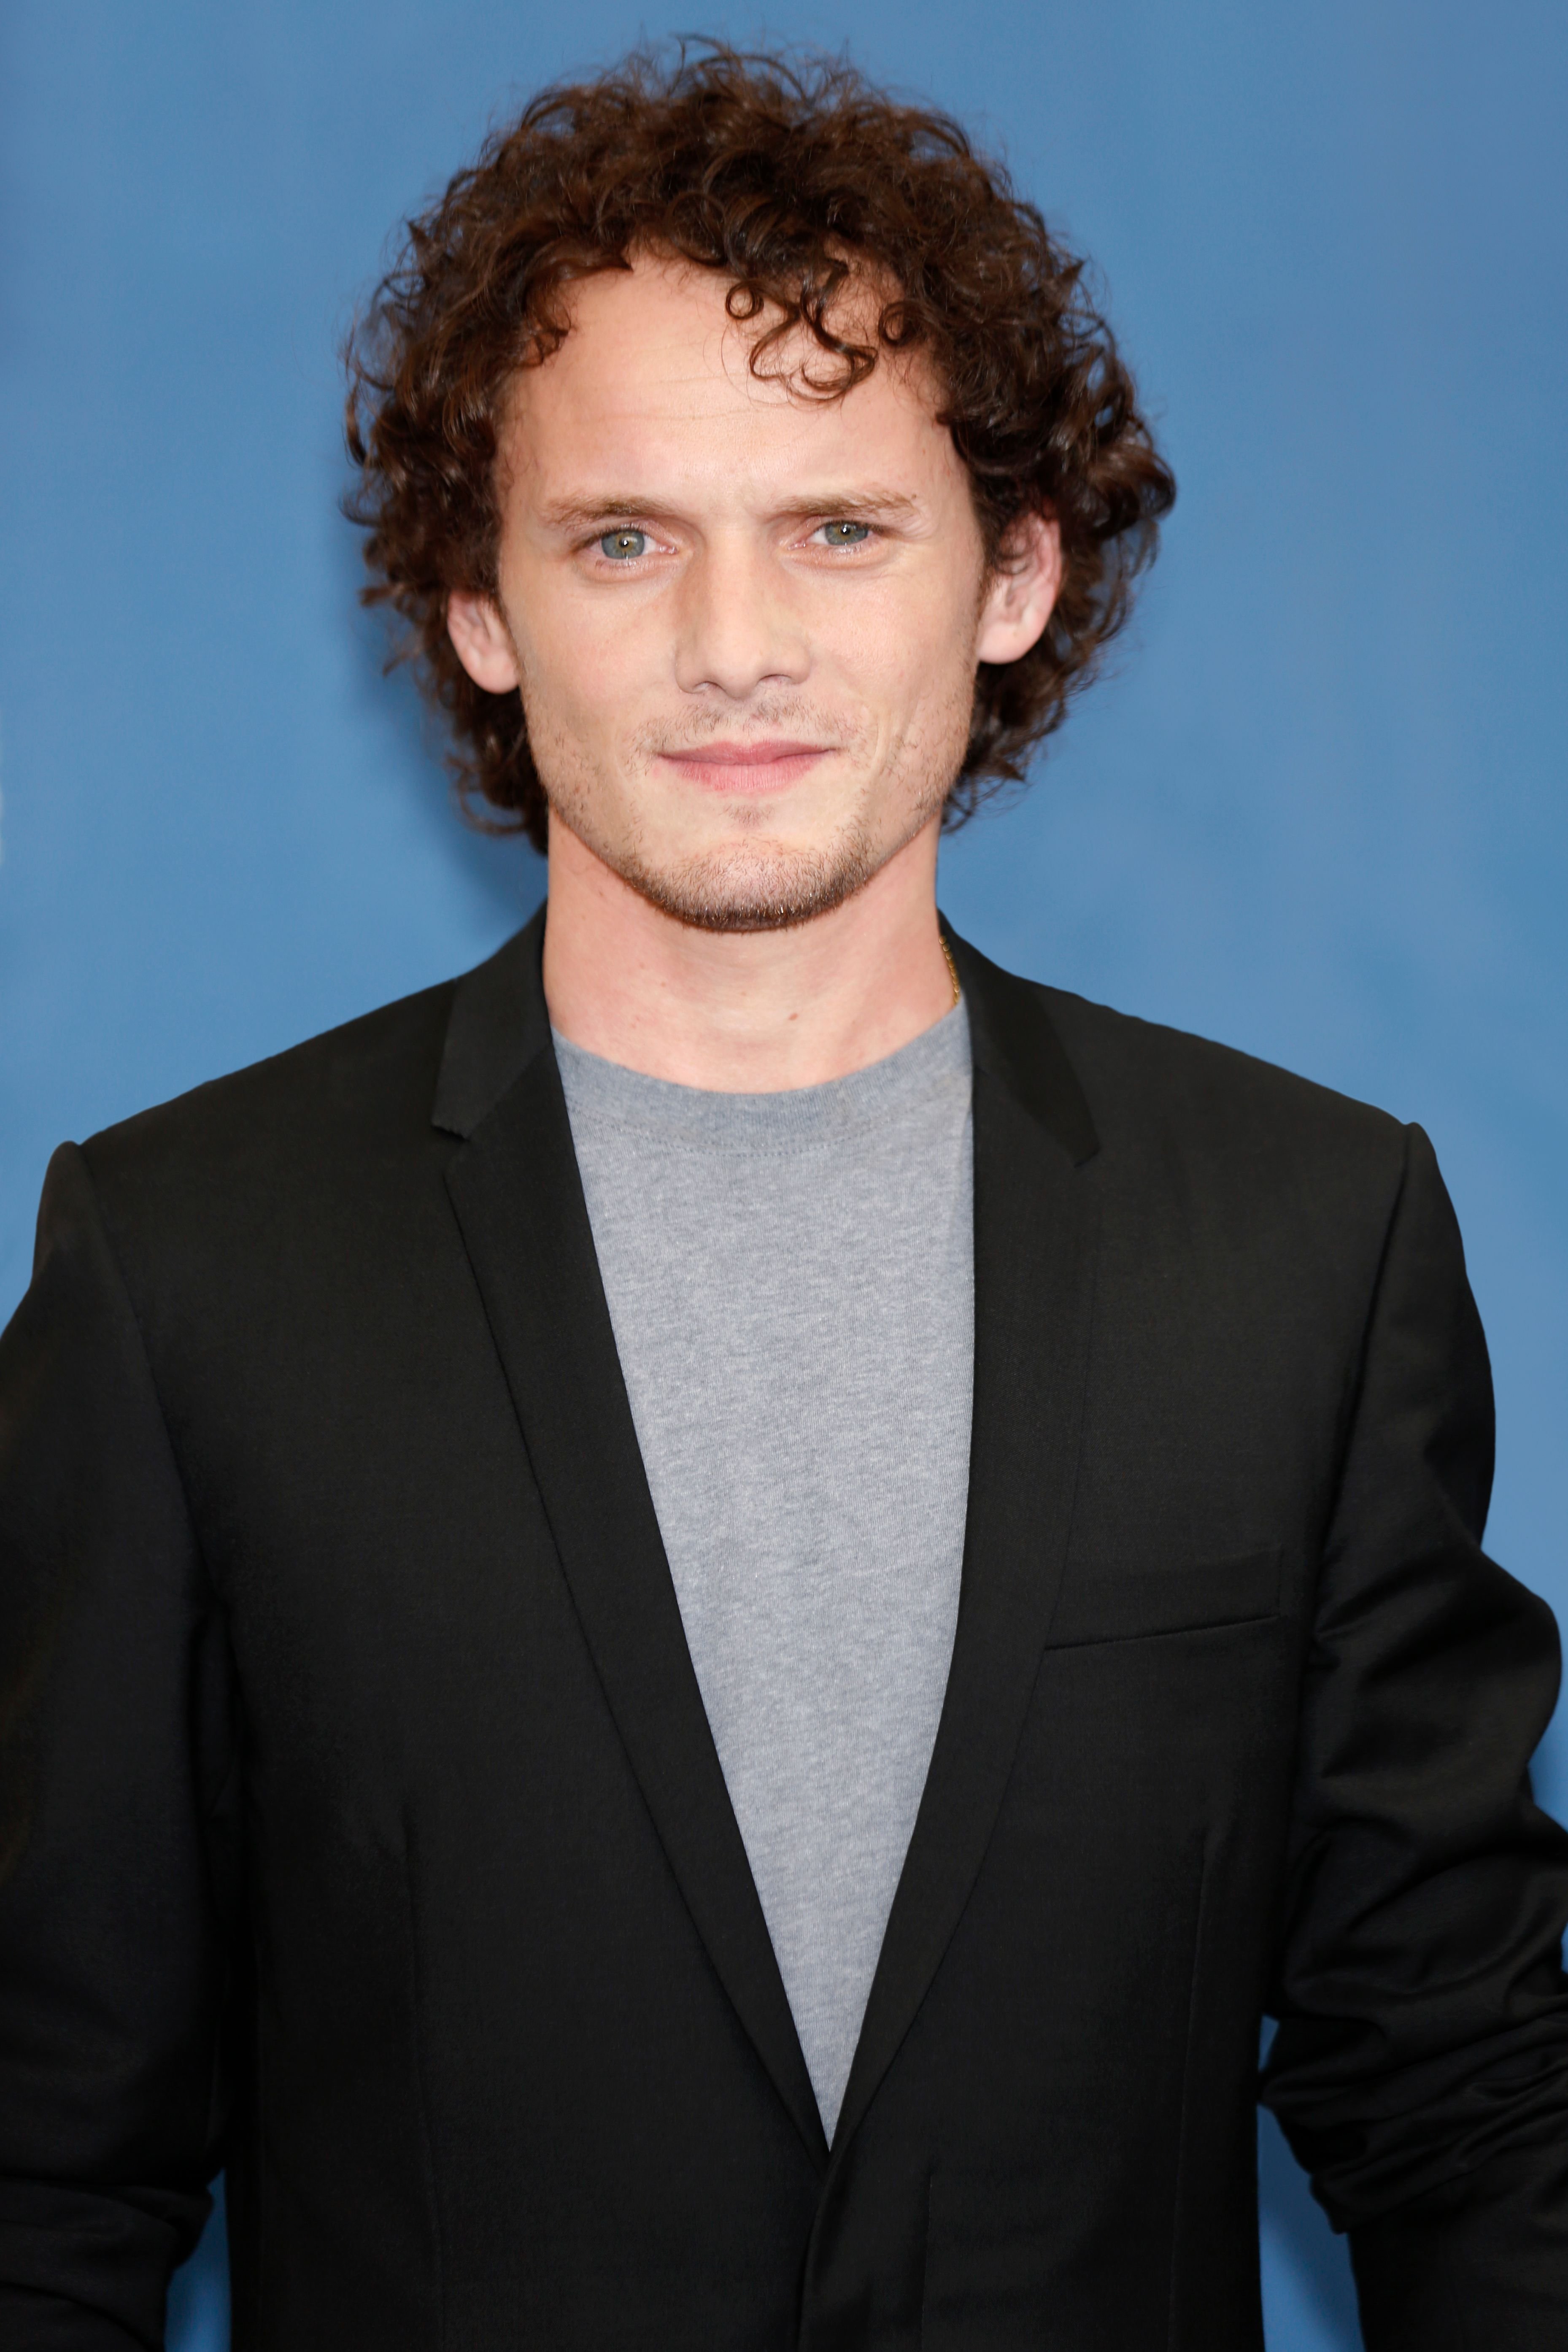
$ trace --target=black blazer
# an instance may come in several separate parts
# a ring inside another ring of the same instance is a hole
[[[58,1154],[47,1184],[36,1280],[2,1347],[5,1882],[0,1899],[0,2340],[9,2352],[120,2352],[161,2342],[164,2288],[227,2164],[237,2352],[1255,2352],[1261,2343],[1254,2154],[1259,2021],[1279,2018],[1264,2089],[1353,2251],[1368,2341],[1379,2352],[1560,2352],[1568,2342],[1568,2016],[1559,1963],[1568,1858],[1524,1776],[1557,1686],[1551,1612],[1480,1553],[1491,1448],[1488,1368],[1452,1216],[1424,1135],[1262,1065],[1007,976],[954,940],[974,1034],[976,1337],[972,1486],[956,1647],[933,1760],[829,2152],[694,1680],[620,1377],[545,1018],[537,921],[483,968]]]

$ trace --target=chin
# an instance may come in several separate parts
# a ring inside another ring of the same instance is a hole
[[[731,846],[658,867],[634,856],[615,865],[622,878],[663,913],[689,927],[711,932],[738,933],[784,929],[802,925],[839,907],[867,883],[887,859],[858,833],[820,849],[779,845]]]

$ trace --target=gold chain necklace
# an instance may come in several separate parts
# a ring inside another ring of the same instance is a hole
[[[945,936],[939,932],[939,941],[949,973],[952,989],[952,1008],[956,1008],[961,1002],[962,992],[957,969]]]

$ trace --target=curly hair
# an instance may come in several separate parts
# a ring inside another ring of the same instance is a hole
[[[726,276],[731,316],[762,320],[750,363],[761,374],[784,339],[805,328],[825,357],[805,374],[807,394],[837,398],[869,374],[879,352],[921,352],[938,391],[939,416],[968,471],[988,563],[1005,562],[1009,529],[1032,509],[1056,516],[1065,572],[1051,621],[1035,649],[1013,664],[980,666],[967,751],[943,817],[961,824],[999,782],[1016,781],[1128,615],[1135,576],[1151,557],[1174,491],[1109,328],[1083,290],[1084,267],[950,117],[893,101],[843,62],[681,47],[669,64],[642,51],[595,81],[543,90],[407,228],[406,244],[348,340],[347,442],[360,478],[344,510],[366,530],[367,603],[392,606],[407,626],[393,660],[410,659],[453,730],[453,768],[466,809],[483,800],[544,847],[546,806],[518,693],[487,693],[462,668],[445,626],[452,590],[496,594],[500,519],[495,478],[499,435],[515,372],[547,360],[567,333],[570,282],[657,252]],[[878,289],[877,317],[850,331],[839,298],[852,279]]]

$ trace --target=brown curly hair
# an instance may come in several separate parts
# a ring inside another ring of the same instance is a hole
[[[344,509],[366,531],[367,603],[392,605],[408,626],[395,659],[410,659],[453,729],[455,773],[467,808],[481,797],[544,847],[546,806],[517,692],[489,694],[461,667],[445,627],[451,590],[496,594],[500,520],[494,480],[499,431],[514,372],[547,359],[567,332],[563,288],[654,250],[727,276],[731,315],[744,321],[776,313],[751,355],[759,373],[784,336],[804,325],[827,359],[805,388],[834,398],[865,378],[881,349],[921,352],[939,389],[941,417],[968,470],[989,562],[1004,561],[1009,526],[1032,509],[1056,515],[1065,556],[1063,586],[1044,637],[1016,663],[980,667],[967,753],[944,816],[960,824],[996,782],[1016,780],[1128,615],[1133,578],[1150,557],[1174,492],[1108,327],[1083,292],[1083,267],[946,115],[894,102],[842,61],[746,54],[707,43],[666,63],[643,51],[593,82],[545,89],[408,228],[405,247],[348,340],[347,442],[360,478]],[[883,291],[872,341],[835,331],[836,301],[855,274]]]

